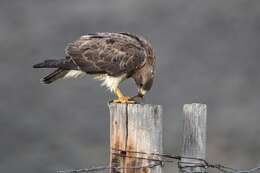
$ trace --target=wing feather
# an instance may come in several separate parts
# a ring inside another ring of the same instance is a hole
[[[91,74],[100,73],[106,73],[112,76],[118,76],[124,73],[130,73],[137,69],[141,68],[144,64],[146,59],[146,54],[145,50],[139,42],[134,38],[127,35],[116,33],[98,33],[95,35],[87,35],[81,37],[73,43],[69,44],[66,50],[66,54],[79,66],[79,68],[87,73],[93,73]]]

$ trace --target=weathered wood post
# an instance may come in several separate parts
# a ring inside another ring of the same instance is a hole
[[[185,104],[183,108],[184,115],[183,130],[182,151],[182,156],[185,157],[189,157],[196,158],[205,159],[206,155],[206,127],[207,111],[207,107],[205,104],[193,103],[191,104]],[[195,167],[191,167],[202,163],[202,161],[193,159],[186,158],[182,158],[180,164],[180,172],[205,172],[205,168]],[[182,163],[185,162],[187,163]]]
[[[150,167],[148,165],[156,164],[154,163],[157,161],[153,161],[145,159],[140,159],[140,157],[144,158],[153,159],[159,159],[154,156],[150,156],[145,154],[130,152],[126,151],[132,151],[150,153],[162,153],[162,122],[161,118],[162,114],[162,110],[161,106],[157,105],[152,105],[144,104],[146,105],[136,104],[115,104],[113,103],[109,104],[110,114],[110,145],[111,149],[110,153],[110,165],[115,169],[111,169],[110,173],[161,173],[161,165],[148,168]]]

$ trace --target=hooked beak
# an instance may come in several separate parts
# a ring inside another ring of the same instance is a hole
[[[138,95],[136,96],[139,96],[141,98],[145,97],[144,96],[147,92],[148,91],[143,89],[143,88],[139,88],[141,89],[138,89]]]
[[[138,94],[137,95],[132,97],[132,99],[139,98],[141,98],[143,101],[144,95],[145,95],[147,91],[141,88],[139,89],[138,90]]]

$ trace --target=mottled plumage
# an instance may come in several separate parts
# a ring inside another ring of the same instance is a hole
[[[103,85],[107,86],[112,91],[116,91],[120,82],[132,76],[138,86],[139,94],[140,96],[145,94],[145,92],[151,88],[154,75],[155,58],[151,44],[142,37],[127,33],[97,33],[95,34],[90,34],[82,36],[74,42],[69,44],[68,45],[65,51],[66,55],[64,59],[56,60],[47,60],[42,63],[34,65],[34,68],[57,68],[54,72],[42,79],[42,82],[48,84],[60,78],[73,78],[81,76],[85,74],[94,74],[96,79],[103,80]]]

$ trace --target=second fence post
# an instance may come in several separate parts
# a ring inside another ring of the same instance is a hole
[[[162,110],[161,106],[157,105],[123,104],[116,104],[112,103],[109,104],[110,114],[110,145],[111,149],[110,160],[110,166],[114,169],[111,169],[110,173],[161,173],[161,169],[160,162],[154,160],[159,159],[154,156],[145,154],[141,154],[141,152],[148,153],[162,153],[162,119],[161,121]],[[147,158],[145,159],[139,159],[141,158]]]
[[[190,158],[194,158],[205,159],[206,155],[206,127],[207,111],[207,107],[205,104],[193,103],[191,104],[185,104],[183,108],[184,115],[183,130],[182,151],[182,156],[187,158],[182,158],[180,162],[179,163],[180,168],[180,172],[205,172],[204,168],[197,166],[203,164],[203,160],[193,159]]]

